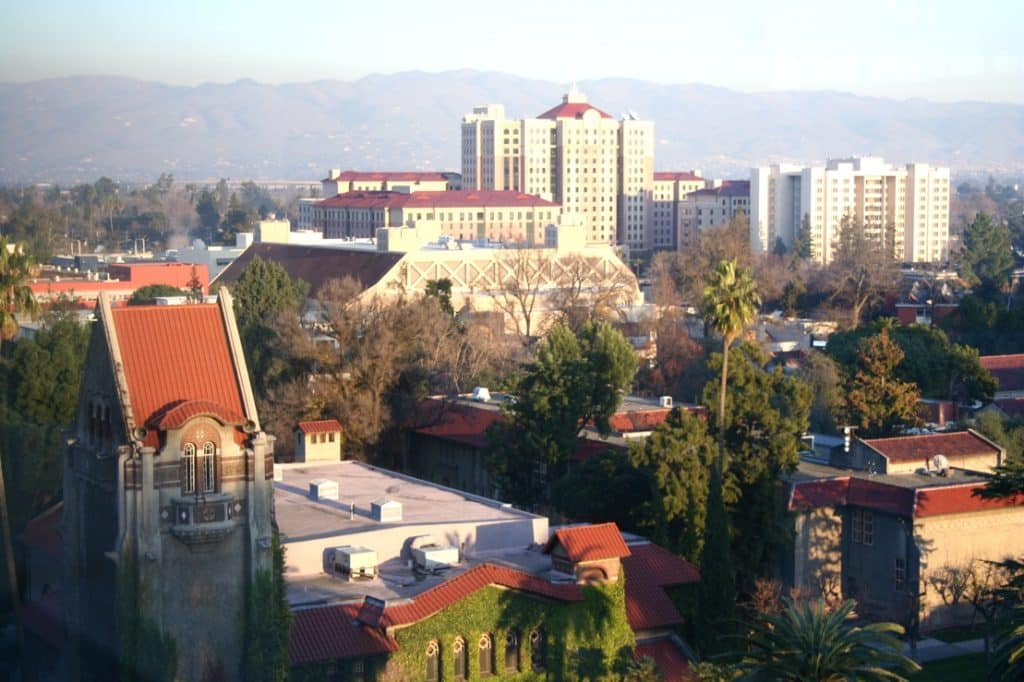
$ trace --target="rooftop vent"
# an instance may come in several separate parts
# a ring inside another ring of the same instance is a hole
[[[373,519],[379,522],[399,522],[403,520],[403,507],[401,503],[393,500],[382,499],[371,503],[371,515]]]
[[[668,395],[659,397],[659,403],[660,407],[665,408],[671,408],[673,405],[673,400],[672,396],[666,396]]]
[[[431,544],[413,548],[412,552],[415,564],[419,568],[429,571],[446,568],[459,564],[459,548],[448,545],[443,546]]]
[[[311,498],[318,501],[327,500],[337,501],[339,498],[339,486],[337,481],[326,479],[313,479],[309,485],[309,493]]]
[[[474,388],[472,395],[472,400],[480,402],[489,402],[491,399],[491,395],[487,387],[478,386]]]
[[[333,573],[354,579],[359,578],[371,578],[375,575],[377,566],[377,554],[375,550],[356,546],[347,545],[334,548],[330,550],[329,563],[330,568]]]

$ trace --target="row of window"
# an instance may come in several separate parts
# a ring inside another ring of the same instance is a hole
[[[495,669],[494,641],[490,633],[483,633],[477,640],[478,669],[480,676],[490,676],[501,673]],[[469,652],[466,640],[460,636],[452,641],[451,649],[453,676],[454,680],[465,680],[469,678]],[[507,673],[515,673],[521,671],[520,636],[516,631],[509,631],[505,636],[503,671]],[[529,635],[530,649],[530,671],[539,672],[545,671],[546,645],[546,636],[542,629],[531,630]],[[426,659],[426,682],[441,682],[442,673],[441,658],[444,654],[440,640],[434,640],[428,643],[425,653]]]

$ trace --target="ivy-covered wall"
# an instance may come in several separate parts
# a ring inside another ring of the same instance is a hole
[[[525,593],[491,586],[482,590],[418,624],[394,632],[400,650],[392,656],[391,667],[400,666],[403,680],[426,680],[427,649],[430,642],[436,641],[440,646],[441,680],[445,682],[455,680],[453,644],[458,636],[465,640],[468,652],[468,679],[480,679],[478,643],[482,634],[490,634],[493,642],[493,679],[516,681],[549,680],[558,681],[620,679],[626,662],[631,660],[635,641],[626,617],[624,583],[621,579],[616,584],[582,587],[584,601],[571,603],[551,601]],[[532,652],[529,633],[541,629],[546,638],[545,672],[531,671]],[[506,672],[505,651],[506,634],[515,631],[519,640],[519,673]]]

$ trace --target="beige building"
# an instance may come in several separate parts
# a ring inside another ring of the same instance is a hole
[[[459,181],[457,175],[453,173],[427,172],[385,172],[330,169],[327,177],[321,180],[321,197],[328,198],[348,192],[367,191],[390,191],[411,193],[423,191],[443,191],[458,188]]]
[[[950,168],[917,163],[896,167],[875,156],[829,161],[825,167],[800,167],[792,165],[776,165],[751,169],[750,187],[751,247],[756,252],[770,251],[778,238],[789,248],[798,235],[804,219],[810,223],[812,258],[823,265],[829,263],[844,220],[851,220],[890,242],[896,258],[904,262],[942,262],[949,258],[949,210]]]
[[[749,181],[731,180],[709,182],[712,186],[694,191],[684,196],[678,205],[677,240],[677,249],[684,250],[697,247],[698,243],[697,238],[701,230],[728,223],[740,213],[747,214],[749,210],[750,198],[750,185]]]
[[[654,172],[652,216],[651,222],[652,249],[676,249],[677,245],[681,204],[690,193],[707,187],[706,182],[699,170],[679,172]]]
[[[561,205],[565,213],[579,213],[587,226],[587,240],[592,243],[624,243],[633,248],[652,248],[651,223],[653,192],[653,122],[640,120],[631,112],[620,121],[588,103],[586,98],[574,88],[563,97],[562,103],[532,119],[507,119],[503,106],[494,104],[477,106],[462,119],[462,183],[468,189],[518,191],[550,198]]]
[[[326,239],[374,237],[378,228],[407,226],[425,221],[436,222],[440,234],[456,240],[533,244],[543,243],[545,226],[561,221],[561,206],[537,196],[513,191],[467,190],[404,192],[359,190],[337,195],[317,202],[313,207],[311,227],[322,231]]]

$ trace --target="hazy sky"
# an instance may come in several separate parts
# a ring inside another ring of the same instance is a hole
[[[79,74],[113,74],[177,84],[232,81],[243,78],[272,83],[333,79],[351,80],[372,73],[473,68],[565,82],[605,77],[633,77],[667,83],[699,82],[746,91],[793,89],[831,89],[886,96],[1024,102],[1024,2],[951,1],[811,0],[692,2],[688,0],[638,1],[569,0],[468,2],[347,0],[292,2],[261,0],[5,0],[0,8],[0,81],[23,81]]]

